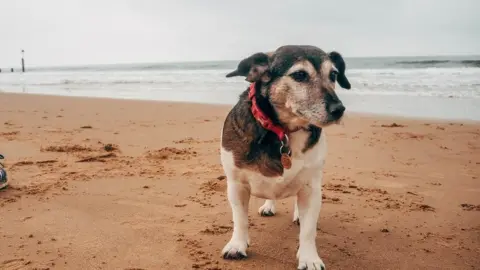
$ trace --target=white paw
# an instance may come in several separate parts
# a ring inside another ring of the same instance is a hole
[[[316,253],[318,252],[310,252],[305,256],[299,252],[297,254],[297,259],[298,257],[299,263],[297,269],[306,270],[326,270],[326,266],[325,265],[319,256]]]
[[[247,257],[246,248],[247,250],[248,245],[248,241],[232,240],[234,239],[230,240],[228,244],[223,248],[222,253],[224,259],[237,260],[242,259]]]
[[[299,216],[298,209],[299,208],[295,205],[293,217],[293,223],[297,224],[295,225],[300,225]]]
[[[275,214],[275,205],[274,201],[268,200],[266,200],[264,204],[260,207],[258,211],[261,216],[274,216]]]
[[[299,261],[299,264],[297,268],[299,270],[326,270],[325,264],[323,262],[319,257],[318,260],[308,261]]]

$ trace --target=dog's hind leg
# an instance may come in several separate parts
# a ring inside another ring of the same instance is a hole
[[[298,201],[297,197],[295,197],[295,201],[293,215],[293,223],[297,224],[295,225],[300,225],[299,213],[298,208]]]
[[[260,207],[258,211],[261,216],[274,216],[275,214],[275,201],[273,200],[266,200],[264,204]]]
[[[239,259],[246,258],[247,256],[246,250],[249,244],[248,225],[248,208],[250,196],[249,190],[244,186],[235,182],[228,178],[227,191],[228,199],[232,210],[233,220],[233,231],[231,239],[222,250],[223,258],[228,259]]]

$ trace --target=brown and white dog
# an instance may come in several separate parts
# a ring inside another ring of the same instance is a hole
[[[275,215],[275,200],[296,196],[293,221],[300,225],[299,248],[297,253],[298,269],[325,269],[325,265],[318,254],[316,244],[317,223],[322,201],[322,177],[326,154],[326,139],[322,128],[339,121],[346,109],[335,93],[335,83],[346,89],[350,89],[350,84],[345,75],[345,63],[341,55],[335,51],[327,53],[316,47],[303,45],[289,45],[281,47],[270,53],[257,53],[241,61],[236,70],[225,76],[243,76],[251,83],[250,87],[241,94],[238,102],[227,115],[222,131],[221,148],[221,162],[227,178],[227,187],[228,198],[233,214],[233,233],[231,239],[223,249],[222,254],[225,259],[239,259],[247,257],[246,250],[250,242],[248,231],[248,208],[250,195],[267,200],[259,209],[259,213],[263,216]]]

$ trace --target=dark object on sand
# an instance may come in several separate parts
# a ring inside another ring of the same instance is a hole
[[[116,150],[116,147],[112,144],[108,144],[104,145],[104,150],[108,152],[110,152]]]
[[[7,178],[7,174],[5,169],[3,163],[0,162],[0,189],[2,189],[8,186]],[[4,156],[0,154],[0,159],[4,159]]]

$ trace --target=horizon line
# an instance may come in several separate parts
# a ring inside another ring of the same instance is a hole
[[[30,66],[26,65],[25,68],[51,68],[70,67],[93,66],[121,65],[142,64],[182,64],[197,63],[220,62],[230,62],[241,61],[241,59],[228,59],[220,60],[196,60],[192,61],[170,60],[159,61],[145,62],[124,62],[108,63],[86,64],[79,64],[47,65],[38,65]],[[423,57],[464,57],[468,56],[475,57],[480,57],[480,54],[441,54],[437,55],[406,55],[400,56],[396,55],[384,56],[344,56],[345,59],[350,59],[373,58],[400,58]],[[0,69],[5,69],[9,70],[12,68],[16,69],[21,67],[19,64],[18,66],[2,67],[0,65]]]

